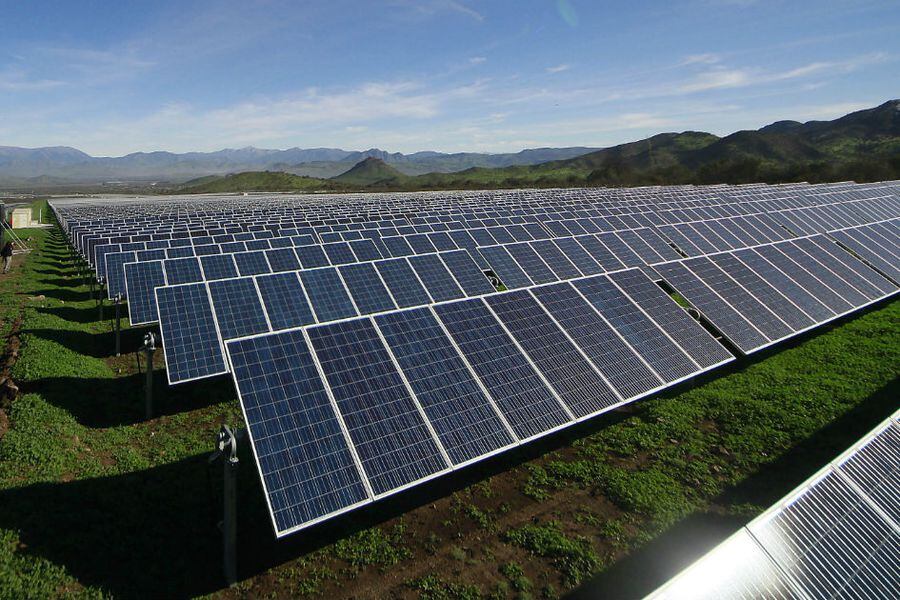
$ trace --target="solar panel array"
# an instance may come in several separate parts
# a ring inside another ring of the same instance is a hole
[[[898,598],[900,594],[900,480],[900,415],[900,410],[778,503],[648,597],[655,600],[761,598]]]
[[[900,184],[731,186],[442,193],[155,199],[101,206],[91,203],[53,205],[70,241],[119,293],[126,292],[132,324],[159,323],[170,384],[182,383],[231,372],[243,407],[277,536],[285,535],[660,390],[896,294],[900,261]]]

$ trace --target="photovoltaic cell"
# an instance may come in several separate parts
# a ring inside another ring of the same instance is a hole
[[[527,290],[523,290],[489,297],[486,301],[576,418],[597,412],[621,401],[564,333]]]
[[[513,258],[526,273],[531,280],[536,284],[551,283],[559,280],[553,272],[541,259],[528,243],[520,243],[506,246],[507,250]]]
[[[560,249],[584,275],[589,275],[600,274],[605,270],[578,242],[575,238],[559,238],[552,241]]]
[[[490,453],[515,442],[502,421],[435,317],[427,307],[377,316],[375,321],[445,449],[454,464],[460,464]]]
[[[588,235],[575,238],[578,242],[601,266],[604,271],[610,271],[624,269],[625,267],[624,263],[620,260],[594,235]]]
[[[303,335],[302,331],[290,331],[228,342],[227,347],[233,375],[247,424],[266,495],[273,515],[276,532],[280,535],[367,500],[368,496],[353,456]]]
[[[604,276],[597,276],[592,278],[576,281],[575,286],[585,297],[616,329],[667,383],[697,372],[698,368],[686,354],[648,317],[609,280]]]
[[[435,311],[519,438],[524,440],[569,422],[569,417],[526,358],[516,346],[481,300],[476,299],[466,301],[435,306]]]
[[[554,243],[550,240],[540,240],[531,243],[532,247],[546,264],[552,269],[558,279],[570,279],[580,277],[581,273],[578,269]]]
[[[733,358],[731,354],[719,343],[696,321],[667,294],[641,271],[635,269],[611,274],[608,277],[627,294],[631,300],[646,311],[657,325],[665,331],[679,347],[698,363],[701,368],[707,368]]]
[[[357,262],[356,257],[347,242],[336,242],[334,243],[329,243],[322,246],[331,264],[336,265],[348,264]]]
[[[299,272],[300,278],[310,300],[314,312],[319,322],[325,322],[355,316],[357,313],[341,279],[334,268],[326,268]]]
[[[188,285],[156,287],[156,295],[160,326],[169,382],[177,383],[227,372],[222,346],[217,331],[205,283],[197,283]]]
[[[764,522],[750,524],[750,530],[777,564],[791,575],[811,597],[880,598],[896,597],[900,590],[900,569],[895,558],[900,554],[900,535],[833,470],[814,484],[812,488]]]
[[[265,332],[269,329],[261,302],[252,278],[239,278],[215,281],[208,283],[211,298],[222,338],[226,340]]]
[[[348,243],[352,250],[358,261],[371,261],[384,258],[372,240],[366,239],[349,241]]]
[[[296,273],[277,273],[277,274],[257,276],[256,282],[273,330],[285,329],[310,324],[315,322],[312,312]]]
[[[106,282],[108,297],[112,299],[121,294],[124,298],[126,291],[124,264],[135,262],[136,258],[136,254],[133,250],[128,252],[121,252],[109,253],[105,255],[106,273]]]
[[[822,322],[832,317],[835,313],[771,263],[764,258],[754,249],[744,249],[735,251],[731,254],[758,275],[796,305],[816,323]]]
[[[433,437],[425,423],[374,326],[368,318],[309,328],[309,337],[374,493],[381,495],[444,470],[448,468]]]
[[[812,261],[797,248],[793,248],[794,257],[788,256],[782,250],[783,244],[763,246],[755,248],[757,252],[786,274],[808,292],[837,314],[843,314],[853,307],[819,279],[822,270],[821,265]],[[802,262],[795,262],[794,256]],[[816,272],[810,272],[807,268],[812,269]],[[814,273],[819,271],[819,276]]]

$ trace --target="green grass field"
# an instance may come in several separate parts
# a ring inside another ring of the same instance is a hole
[[[110,321],[98,321],[98,309],[72,264],[61,234],[55,230],[34,230],[35,251],[0,281],[0,312],[5,356],[19,348],[11,375],[21,391],[0,416],[0,599],[34,597],[283,597],[555,598],[584,584],[622,598],[649,592],[666,577],[752,518],[895,410],[900,393],[900,302],[889,303],[681,387],[381,503],[275,542],[253,462],[245,448],[241,455],[239,503],[239,585],[223,589],[218,532],[221,474],[206,461],[220,424],[242,425],[239,405],[227,378],[167,389],[159,351],[156,362],[157,418],[143,420],[143,380],[134,354],[144,330],[123,330],[123,356],[114,358]]]

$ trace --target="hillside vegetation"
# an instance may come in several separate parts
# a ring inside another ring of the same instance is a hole
[[[855,112],[832,121],[780,121],[757,130],[741,131],[722,137],[703,132],[662,133],[643,140],[624,144],[571,158],[538,164],[491,168],[475,167],[452,173],[435,172],[416,176],[406,175],[381,158],[367,157],[339,176],[327,180],[275,172],[253,172],[220,178],[204,178],[204,183],[188,182],[183,190],[187,192],[296,191],[356,189],[390,190],[469,189],[535,187],[662,185],[766,182],[773,183],[806,181],[812,183],[849,180],[868,181],[900,179],[900,100],[893,100],[874,108]]]

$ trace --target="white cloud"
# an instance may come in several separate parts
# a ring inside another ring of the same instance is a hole
[[[408,8],[418,15],[430,17],[443,12],[452,12],[469,17],[479,22],[483,22],[485,19],[484,15],[465,4],[456,0],[393,0],[392,4]]]
[[[703,53],[699,54],[687,55],[679,64],[679,66],[684,66],[698,64],[710,65],[718,63],[721,61],[721,57],[717,54],[711,53]]]
[[[544,70],[548,73],[557,73],[566,71],[572,68],[570,64],[564,64],[560,64],[555,66],[548,67]]]
[[[26,92],[43,91],[63,86],[64,82],[54,79],[29,77],[29,74],[22,70],[18,69],[10,69],[5,71],[0,72],[0,90],[8,92]]]
[[[487,60],[487,58],[482,56],[477,56],[469,59],[469,63],[474,65],[481,64],[485,63]]]

